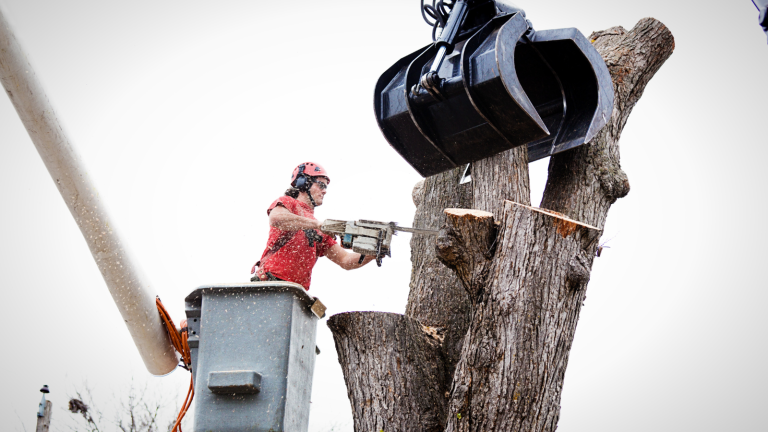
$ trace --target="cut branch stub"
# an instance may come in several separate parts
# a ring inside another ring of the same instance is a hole
[[[441,230],[436,242],[436,256],[444,264],[455,271],[474,303],[485,284],[490,266],[496,235],[493,213],[479,210],[455,209],[446,209],[444,212],[446,216],[446,224]]]
[[[435,329],[423,326],[417,321],[400,314],[373,312],[351,312],[332,316],[327,324],[333,333],[339,361],[343,370],[353,414],[355,431],[377,431],[384,430],[388,432],[413,431],[437,432],[443,430],[445,421],[446,393],[444,363],[440,350],[442,336]]]
[[[446,431],[554,431],[559,415],[560,394],[576,323],[585,294],[584,286],[588,277],[600,233],[599,229],[570,219],[558,213],[506,201],[502,223],[497,239],[498,244],[484,293],[478,297],[453,382]]]

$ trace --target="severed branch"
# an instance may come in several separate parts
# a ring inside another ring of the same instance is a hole
[[[496,233],[493,214],[489,212],[478,210],[454,209],[446,209],[444,212],[446,216],[446,222],[437,239],[436,246],[437,258],[448,267],[454,270],[469,294],[473,304],[477,301],[477,297],[481,293],[486,281],[495,243]]]

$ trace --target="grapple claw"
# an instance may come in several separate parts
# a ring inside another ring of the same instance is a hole
[[[523,12],[501,12],[474,31],[464,33],[448,54],[439,53],[438,44],[431,45],[402,58],[380,76],[375,89],[374,107],[379,126],[390,145],[423,176],[433,175],[461,165],[480,160],[521,145],[528,145],[530,162],[589,142],[610,118],[613,107],[613,86],[606,65],[591,43],[576,29],[562,29],[533,32]],[[430,67],[438,62],[437,74],[430,72]]]

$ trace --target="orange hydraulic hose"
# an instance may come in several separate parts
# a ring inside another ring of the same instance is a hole
[[[191,374],[191,354],[188,342],[188,331],[185,325],[181,330],[181,332],[177,332],[175,325],[169,314],[158,297],[155,301],[162,320],[165,325],[168,334],[175,349],[181,354],[182,360]],[[194,389],[192,377],[190,375],[190,386],[184,402],[171,431],[172,432],[182,432],[181,426],[181,422],[188,410],[194,397]]]

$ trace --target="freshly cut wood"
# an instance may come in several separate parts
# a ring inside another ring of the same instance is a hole
[[[461,219],[472,220],[477,219],[486,220],[489,218],[493,221],[493,213],[487,211],[472,209],[452,208],[448,208],[443,211],[448,218],[457,219]]]
[[[418,322],[400,314],[368,312],[351,312],[332,316],[327,323],[332,332],[347,386],[349,399],[352,406],[355,431],[367,431],[408,432],[416,430],[430,432],[442,431],[445,423],[445,383],[442,357],[440,351],[441,336],[435,329],[423,326]]]

